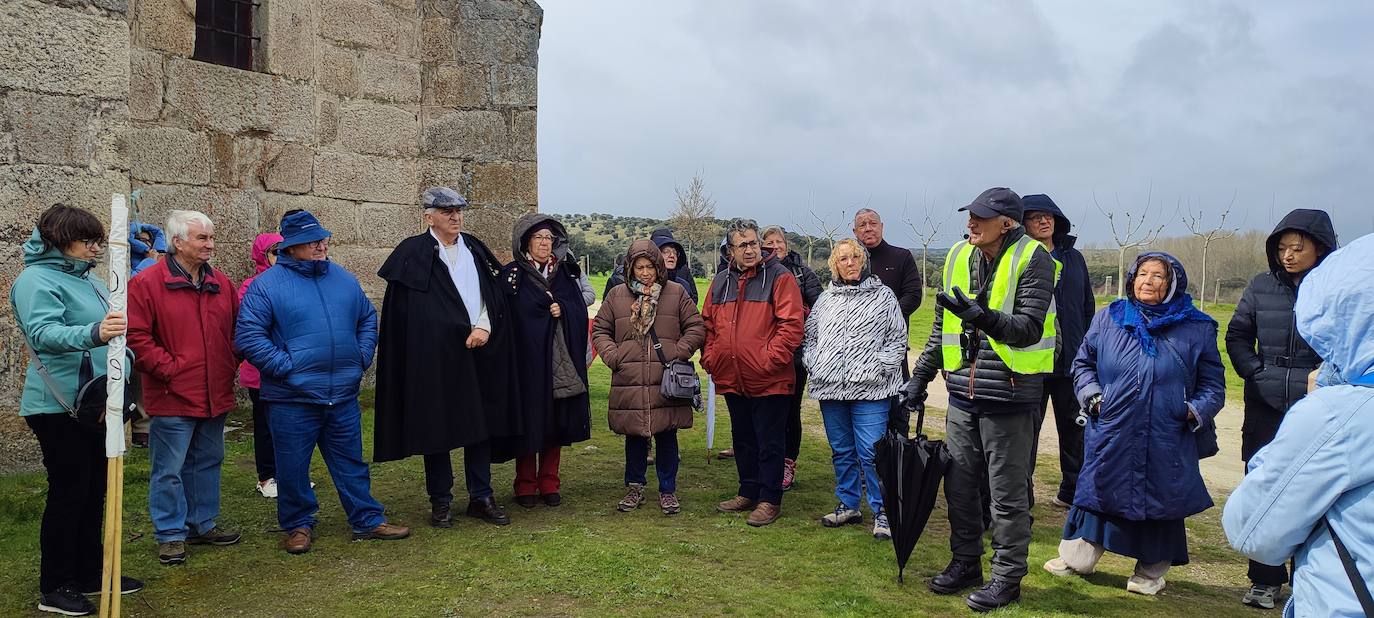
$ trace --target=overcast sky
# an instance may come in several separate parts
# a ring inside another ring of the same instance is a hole
[[[1289,208],[1314,207],[1331,211],[1344,242],[1374,229],[1374,7],[1370,2],[876,2],[699,0],[540,0],[545,11],[539,65],[539,175],[541,210],[666,217],[674,202],[673,190],[701,171],[722,217],[751,216],[763,223],[808,224],[810,208],[834,220],[866,204],[884,214],[890,240],[911,243],[901,212],[919,221],[929,204],[942,219],[988,186],[1007,186],[1021,194],[1048,193],[1075,222],[1085,243],[1102,242],[1107,223],[1093,203],[1139,211],[1152,188],[1155,216],[1169,223],[1165,233],[1186,234],[1176,205],[1206,210],[1213,221],[1236,195],[1232,219],[1247,228],[1270,228]],[[947,221],[943,242],[959,236],[962,222],[956,214]]]

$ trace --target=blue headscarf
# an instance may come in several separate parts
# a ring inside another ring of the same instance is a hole
[[[1139,255],[1127,276],[1126,285],[1128,298],[1115,300],[1108,308],[1110,317],[1140,343],[1147,356],[1156,357],[1158,353],[1154,339],[1155,334],[1172,324],[1189,321],[1215,322],[1211,317],[1196,308],[1190,295],[1186,293],[1187,285],[1186,273],[1181,263],[1170,254],[1159,252],[1151,252]],[[1172,273],[1169,291],[1161,304],[1149,304],[1135,299],[1133,289],[1134,279],[1141,264],[1152,259],[1162,260],[1170,266]]]

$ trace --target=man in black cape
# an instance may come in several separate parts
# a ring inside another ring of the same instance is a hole
[[[381,317],[375,412],[374,459],[379,462],[424,455],[426,486],[432,506],[431,525],[450,528],[453,474],[449,451],[463,447],[465,479],[470,501],[465,514],[498,525],[510,524],[510,518],[495,501],[491,481],[492,439],[520,435],[519,415],[512,414],[515,369],[511,341],[512,333],[504,295],[496,284],[502,265],[483,242],[462,230],[463,211],[469,204],[460,194],[446,186],[426,189],[421,202],[428,230],[399,243],[377,274],[387,282]]]

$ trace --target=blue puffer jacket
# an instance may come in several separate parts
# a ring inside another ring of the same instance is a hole
[[[1323,518],[1328,521],[1352,556],[1364,581],[1374,587],[1374,468],[1369,462],[1374,449],[1374,311],[1374,293],[1368,285],[1352,285],[1374,278],[1374,234],[1359,239],[1331,255],[1306,276],[1299,290],[1295,309],[1299,333],[1327,363],[1329,385],[1318,389],[1291,406],[1273,441],[1251,458],[1246,476],[1227,501],[1222,519],[1228,539],[1235,548],[1260,563],[1275,565],[1294,560],[1293,593],[1284,615],[1288,617],[1351,617],[1364,615]]]
[[[1072,227],[1071,222],[1054,201],[1044,194],[1023,195],[1023,204],[1025,213],[1040,211],[1052,214],[1056,222],[1051,255],[1063,265],[1055,291],[1057,310],[1057,331],[1061,347],[1056,359],[1054,376],[1069,376],[1073,362],[1096,308],[1090,277],[1084,256],[1075,247],[1077,237],[1070,234]]]
[[[252,364],[262,370],[260,397],[266,401],[329,405],[346,403],[358,397],[361,375],[372,362],[377,342],[377,313],[353,275],[337,264],[326,261],[299,261],[282,254],[275,265],[256,277],[242,298],[234,341],[236,349]]]
[[[1191,407],[1201,424],[1210,424],[1225,402],[1225,377],[1217,342],[1217,324],[1213,321],[1182,321],[1154,333],[1158,356],[1148,357],[1138,340],[1112,319],[1110,310],[1095,315],[1072,367],[1080,403],[1099,393],[1103,395],[1099,416],[1084,429],[1084,460],[1074,500],[1075,506],[1136,521],[1181,519],[1214,506],[1202,479],[1194,429],[1201,426],[1188,420]],[[1186,277],[1180,264],[1170,256],[1179,290],[1186,289]]]

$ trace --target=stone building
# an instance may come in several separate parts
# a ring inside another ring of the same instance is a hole
[[[57,201],[88,208],[107,220],[110,193],[137,191],[140,219],[161,225],[170,209],[198,209],[216,221],[217,265],[237,281],[250,273],[249,246],[256,233],[275,229],[281,213],[297,207],[313,211],[334,234],[331,256],[357,274],[369,293],[380,302],[381,282],[374,274],[392,245],[422,228],[417,196],[426,185],[454,186],[474,203],[465,224],[497,250],[507,249],[511,221],[522,212],[537,209],[536,140],[537,53],[543,12],[534,0],[6,0],[0,4],[0,236],[0,289],[7,293],[22,265],[21,247],[40,211]],[[7,302],[0,304],[0,470],[14,466],[12,443],[28,441],[28,430],[15,414],[27,359]]]

